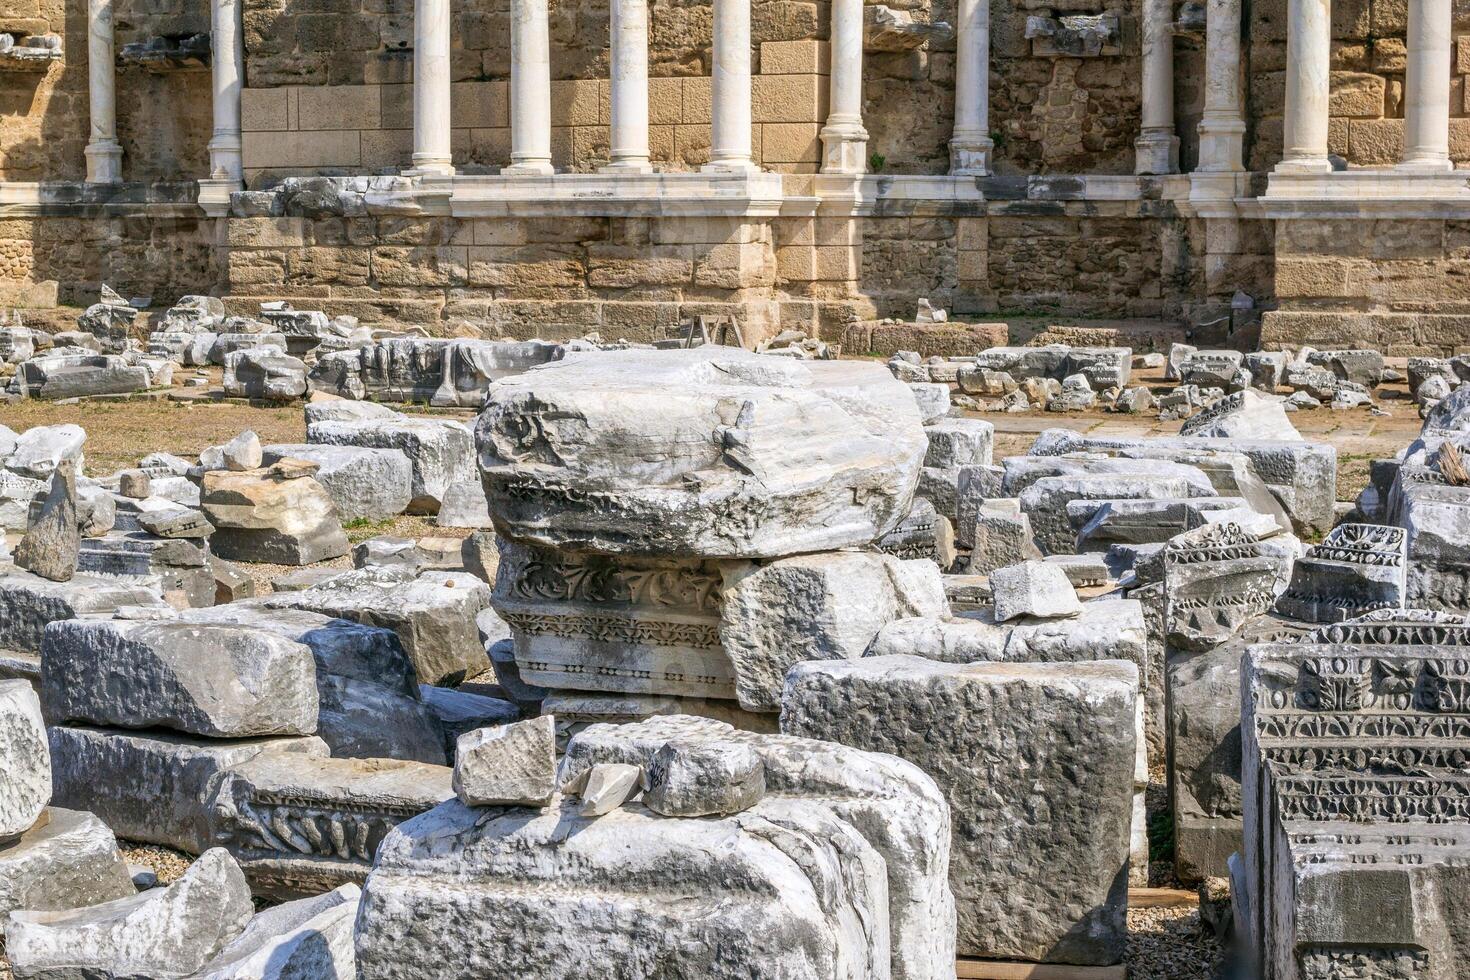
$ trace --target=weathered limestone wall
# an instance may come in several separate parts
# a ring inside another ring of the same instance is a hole
[[[262,299],[290,298],[299,306],[358,316],[365,323],[423,323],[438,331],[468,331],[470,335],[563,338],[600,330],[605,337],[649,341],[697,314],[738,314],[755,340],[775,332],[780,312],[774,304],[777,263],[770,224],[733,219],[492,218],[476,219],[382,217],[353,219],[257,218],[223,220],[220,233],[227,295],[240,310],[254,310]]]
[[[1314,218],[1276,221],[1276,290],[1286,310],[1267,314],[1262,344],[1373,347],[1389,355],[1452,354],[1470,350],[1470,221],[1396,218],[1383,220]]]
[[[105,216],[78,209],[78,217],[0,218],[0,305],[30,307],[91,305],[104,281],[127,296],[152,296],[155,302],[167,304],[183,295],[210,291],[219,281],[211,221],[191,216]]]

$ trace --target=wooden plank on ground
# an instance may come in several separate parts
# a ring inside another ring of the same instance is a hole
[[[1163,888],[1130,888],[1128,892],[1128,907],[1133,908],[1159,908],[1163,907],[1174,908],[1194,906],[1198,904],[1198,893],[1192,890]]]
[[[956,965],[956,980],[1126,980],[1127,974],[1125,965],[1107,966],[1078,966],[1062,964],[1043,964],[1008,961],[969,959],[958,959]]]

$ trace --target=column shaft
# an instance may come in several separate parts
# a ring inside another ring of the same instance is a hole
[[[548,13],[547,0],[511,0],[512,27],[510,99],[511,131],[511,165],[502,172],[513,174],[552,174],[554,170],[551,161],[551,110]]]
[[[1330,63],[1330,0],[1288,0],[1288,43],[1283,144],[1283,159],[1276,169],[1283,172],[1320,173],[1330,172],[1331,166],[1327,158]]]
[[[713,0],[712,105],[711,146],[709,163],[705,170],[755,170],[751,145],[752,113],[750,0]]]
[[[867,170],[866,151],[868,133],[862,123],[863,71],[863,0],[831,0],[831,61],[829,114],[821,134],[824,151],[822,172],[860,174]]]
[[[1135,172],[1139,174],[1160,174],[1177,172],[1179,139],[1174,133],[1173,0],[1143,0],[1142,17],[1142,80],[1141,133],[1135,144]]]
[[[1197,170],[1207,172],[1238,172],[1243,170],[1243,139],[1246,127],[1243,116],[1241,93],[1241,0],[1207,0],[1204,103],[1201,121],[1198,126],[1200,142]]]
[[[951,143],[951,175],[984,175],[989,173],[993,143],[989,135],[989,63],[990,49],[988,0],[956,0],[956,67],[954,128]]]
[[[90,132],[88,144],[84,151],[87,162],[87,181],[94,183],[112,183],[121,181],[121,148],[116,138],[115,60],[114,49],[113,0],[88,0],[88,63]]]
[[[241,122],[241,100],[244,58],[240,0],[212,0],[212,85],[213,133],[209,146],[211,179],[243,182]]]
[[[1449,133],[1452,27],[1451,0],[1411,0],[1408,6],[1407,59],[1405,82],[1405,114],[1404,153],[1400,168],[1424,171],[1453,169],[1449,157]]]
[[[610,165],[604,169],[651,173],[649,157],[648,62],[648,0],[612,0],[610,27],[610,82],[611,94],[610,117]]]
[[[415,0],[415,34],[413,96],[413,142],[412,165],[416,173],[446,175],[453,173],[451,139],[451,10],[449,0]]]

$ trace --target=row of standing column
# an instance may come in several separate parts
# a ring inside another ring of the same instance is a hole
[[[1404,166],[1448,170],[1450,0],[1416,0],[1410,5]],[[1330,44],[1329,0],[1290,0],[1285,170],[1326,170],[1327,91]],[[713,0],[712,109],[710,171],[756,170],[752,149],[750,0]],[[547,0],[512,0],[511,174],[552,174],[549,26]],[[649,172],[648,73],[648,0],[615,0],[611,5],[610,50],[611,104],[609,171]],[[429,175],[451,175],[451,0],[415,0],[413,172]],[[1240,0],[1208,0],[1205,103],[1201,126],[1200,171],[1239,171],[1244,123],[1239,92]],[[867,133],[862,122],[863,0],[832,0],[830,110],[821,134],[824,173],[858,174],[866,170]],[[993,144],[988,130],[990,41],[988,0],[956,0],[956,82],[951,174],[982,175],[989,173]],[[1139,174],[1177,171],[1177,138],[1173,133],[1172,0],[1143,0],[1142,130],[1137,145]],[[212,179],[238,182],[242,178],[240,97],[244,82],[240,0],[212,0],[214,133],[209,144]],[[90,137],[86,150],[89,182],[119,181],[121,150],[116,137],[113,22],[113,0],[89,0]]]
[[[1399,169],[1416,172],[1438,172],[1453,169],[1449,154],[1452,0],[1411,0],[1408,4],[1407,53],[1404,102],[1404,147]],[[1275,170],[1284,173],[1326,173],[1332,169],[1328,156],[1331,33],[1330,0],[1288,0],[1288,42],[1282,160]]]

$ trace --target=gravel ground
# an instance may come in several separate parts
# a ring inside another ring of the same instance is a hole
[[[1212,980],[1220,966],[1222,951],[1210,930],[1201,925],[1197,908],[1131,908],[1127,916],[1129,936],[1125,961],[1128,967],[1129,980]]]

